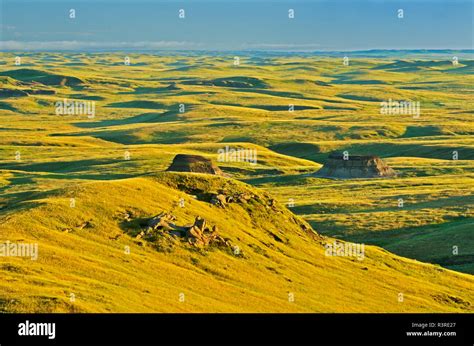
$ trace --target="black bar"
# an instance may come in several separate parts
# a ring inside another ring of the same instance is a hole
[[[199,344],[216,345],[232,344],[236,345],[263,344],[310,345],[403,345],[409,344],[426,345],[474,345],[474,314],[4,314],[0,314],[0,345],[89,345],[93,344],[104,345],[141,345],[145,344],[162,345],[195,345]],[[18,336],[19,324],[27,321],[36,323],[55,322],[55,339],[49,339],[47,335],[39,336]],[[455,332],[457,336],[408,336],[406,332]],[[425,328],[420,327],[427,323]]]

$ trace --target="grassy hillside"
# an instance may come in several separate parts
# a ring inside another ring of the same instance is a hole
[[[401,177],[394,179],[383,179],[351,181],[339,181],[311,177],[291,176],[289,182],[283,184],[278,180],[255,179],[251,181],[273,193],[283,203],[288,204],[289,198],[293,199],[295,206],[290,210],[301,215],[323,234],[351,241],[375,244],[397,254],[426,262],[439,264],[445,267],[474,274],[473,258],[474,242],[472,230],[474,177],[473,173],[463,174],[462,167],[450,174],[448,170],[454,170],[457,166],[445,168],[448,172],[436,178],[425,174],[413,177]],[[453,246],[458,247],[458,255],[453,255]],[[399,206],[399,199],[403,199],[403,206]],[[394,161],[392,167],[398,168]],[[430,166],[431,171],[437,167]]]
[[[11,241],[39,242],[39,256],[37,261],[12,258],[2,262],[2,311],[132,311],[136,312],[179,311],[197,312],[211,311],[308,312],[391,311],[472,311],[472,277],[392,255],[382,249],[368,246],[363,262],[354,258],[325,256],[323,244],[334,239],[321,237],[281,205],[271,206],[270,197],[249,186],[230,179],[194,174],[165,174],[99,183],[85,183],[72,187],[38,194],[10,209],[2,221],[3,231]],[[220,233],[241,249],[240,255],[218,248],[198,249],[178,240],[157,248],[155,243],[134,239],[139,230],[137,220],[151,217],[162,211],[171,211],[177,218],[177,223],[188,224],[198,215],[219,229]],[[245,193],[256,195],[249,202],[229,204],[224,211],[203,198],[208,192]],[[70,208],[70,198],[76,198],[76,207]],[[179,198],[185,198],[185,208],[178,205]],[[404,294],[403,302],[398,301],[399,292]],[[125,246],[130,246],[130,254],[124,253]],[[75,302],[70,301],[70,293],[75,294]],[[184,303],[179,299],[184,292]],[[191,190],[197,199],[190,195]]]

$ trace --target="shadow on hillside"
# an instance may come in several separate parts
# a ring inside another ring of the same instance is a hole
[[[130,117],[121,119],[117,119],[103,120],[96,122],[85,122],[75,123],[72,125],[82,128],[94,128],[101,127],[118,126],[130,124],[141,123],[162,123],[176,121],[180,120],[180,117],[178,116],[176,111],[167,111],[162,113],[146,113],[135,116]]]
[[[474,274],[474,255],[472,246],[468,244],[459,243],[460,252],[456,255],[452,254],[453,249],[451,243],[455,245],[458,243],[450,241],[453,237],[466,240],[471,231],[472,223],[472,218],[465,216],[458,216],[456,217],[446,218],[445,222],[438,224],[429,224],[421,226],[402,228],[381,232],[367,232],[344,236],[340,238],[347,241],[358,242],[379,246],[398,255],[409,258],[413,258],[422,261],[436,264],[459,271]],[[421,248],[425,248],[427,251],[414,253],[414,248]]]
[[[316,143],[294,142],[281,143],[269,146],[269,149],[281,154],[309,160],[319,163],[325,163],[330,151],[341,151],[346,150],[351,153],[356,153],[360,155],[376,155],[382,158],[393,157],[415,157],[452,160],[453,148],[450,144],[432,144],[428,142],[422,144],[418,142],[410,143],[396,143],[387,141],[351,143],[340,141],[340,144],[329,149],[326,149],[322,146]],[[465,160],[470,160],[474,159],[474,150],[467,146],[458,146],[456,149],[461,157]]]
[[[59,161],[55,162],[37,163],[14,163],[4,164],[0,165],[0,169],[15,170],[21,170],[27,172],[62,172],[66,173],[75,172],[79,172],[88,170],[92,167],[98,166],[111,165],[123,162],[123,159],[85,159],[83,160]]]

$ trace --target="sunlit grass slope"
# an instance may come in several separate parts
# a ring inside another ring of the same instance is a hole
[[[2,240],[33,242],[39,243],[39,260],[12,258],[2,260],[0,289],[2,293],[1,307],[2,311],[63,311],[204,312],[208,311],[265,312],[363,312],[440,311],[463,312],[472,311],[474,295],[471,289],[474,282],[471,276],[395,256],[379,248],[368,246],[363,261],[348,257],[325,256],[323,244],[334,239],[320,237],[282,205],[271,206],[271,197],[249,186],[231,179],[195,174],[166,174],[99,183],[84,183],[73,187],[37,194],[16,206],[14,212],[2,220]],[[178,223],[191,223],[197,215],[203,217],[241,250],[241,256],[221,249],[197,250],[179,241],[167,252],[161,252],[146,243],[140,245],[133,237],[137,225],[134,220],[153,216],[162,211],[170,211],[177,216]],[[189,195],[195,191],[255,194],[255,198],[247,203],[230,203],[225,210]],[[178,205],[179,198],[185,198],[185,208]],[[123,214],[133,215],[131,222],[124,220]],[[76,198],[76,207],[70,207],[70,198]],[[126,246],[130,246],[130,255],[124,252]],[[403,302],[398,301],[400,292],[404,297]],[[71,292],[76,301],[70,302]]]
[[[318,178],[306,175],[289,175],[284,178],[251,178],[246,181],[264,188],[276,195],[281,202],[288,204],[291,199],[295,205],[291,210],[302,216],[322,233],[347,240],[378,245],[397,254],[469,273],[474,273],[473,193],[474,189],[474,166],[471,160],[441,160],[414,158],[392,158],[385,161],[399,173],[398,178],[367,180],[348,180],[344,181]]]

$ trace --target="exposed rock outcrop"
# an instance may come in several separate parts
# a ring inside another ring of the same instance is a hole
[[[207,158],[197,155],[177,154],[174,159],[172,163],[166,171],[185,172],[204,173],[208,174],[219,175],[224,175],[220,168],[213,164],[211,160]]]
[[[196,217],[193,225],[189,226],[179,226],[175,224],[176,217],[170,213],[162,212],[148,221],[147,228],[145,231],[141,231],[136,237],[136,239],[155,240],[158,235],[169,235],[176,236],[194,246],[199,248],[203,248],[212,245],[227,247],[232,248],[232,245],[228,239],[225,239],[219,235],[217,226],[210,226],[204,219],[199,216]]]
[[[383,160],[376,156],[345,155],[340,153],[332,153],[324,165],[316,174],[316,176],[321,177],[341,179],[355,179],[392,177],[396,176],[396,172],[386,164]]]
[[[219,194],[212,194],[211,196],[210,203],[217,206],[225,208],[228,204],[233,203],[246,203],[256,196],[252,195],[254,194],[245,193],[241,193],[230,195],[226,195],[222,193],[217,193]]]

